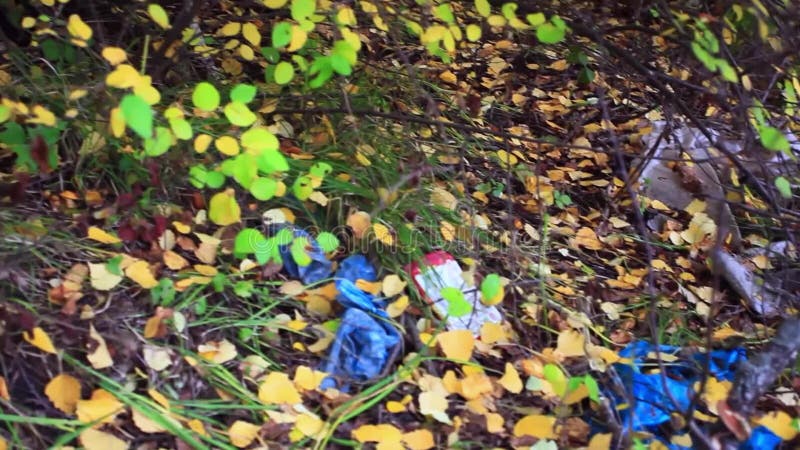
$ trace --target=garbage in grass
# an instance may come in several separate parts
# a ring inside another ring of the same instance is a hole
[[[283,265],[287,273],[294,278],[299,278],[306,285],[315,283],[329,277],[332,271],[332,264],[318,244],[316,240],[305,231],[291,226],[287,226],[278,232],[292,232],[292,238],[291,242],[279,247],[280,255],[283,261]],[[298,238],[307,240],[304,244],[304,253],[308,256],[309,260],[308,264],[302,266],[297,263],[295,253],[292,248]]]
[[[352,255],[342,261],[336,275],[337,299],[346,308],[341,320],[326,363],[323,368],[329,375],[321,384],[321,388],[336,388],[347,392],[350,382],[366,382],[383,374],[399,353],[402,335],[389,323],[389,315],[382,309],[383,304],[372,295],[358,288],[355,284],[356,280],[375,281],[377,272],[364,255]]]
[[[647,432],[664,443],[672,450],[690,449],[670,442],[669,437],[662,434],[661,425],[670,421],[672,414],[685,412],[689,407],[695,394],[694,387],[705,376],[711,376],[720,381],[732,381],[737,364],[746,359],[744,348],[711,351],[710,354],[699,353],[689,356],[682,355],[682,348],[665,345],[657,347],[645,341],[636,341],[620,351],[618,355],[628,361],[613,364],[619,378],[616,388],[623,388],[627,391],[623,394],[617,389],[607,388],[605,394],[612,402],[612,406],[618,411],[623,429],[635,432]],[[781,439],[767,429],[760,426],[754,430],[749,439],[740,445],[739,449],[752,449],[767,450],[775,448]],[[710,357],[708,374],[703,374],[707,356]],[[656,358],[657,349],[664,363],[659,365]]]
[[[445,325],[448,330],[456,330],[461,329],[470,330],[476,337],[480,336],[480,331],[483,324],[488,322],[495,323],[502,323],[503,317],[497,307],[484,305],[480,300],[480,291],[464,279],[463,272],[457,261],[448,253],[440,250],[426,254],[421,263],[412,263],[407,269],[413,278],[418,289],[424,300],[430,304],[435,314],[446,321]],[[455,298],[441,294],[445,288],[456,288],[463,294]],[[463,301],[464,305],[456,304]]]

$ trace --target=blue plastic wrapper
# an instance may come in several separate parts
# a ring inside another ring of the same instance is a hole
[[[308,266],[298,266],[291,255],[290,244],[284,245],[279,248],[280,255],[283,261],[284,268],[289,275],[294,278],[299,278],[306,285],[315,283],[330,277],[332,270],[332,263],[327,258],[325,254],[319,246],[316,240],[303,230],[291,227],[294,238],[303,237],[307,237],[310,250],[306,250],[312,261]]]
[[[354,283],[358,278],[373,282],[376,278],[376,271],[363,255],[353,255],[342,261],[336,275],[336,286],[339,293],[337,299],[346,309],[342,317],[326,363],[323,368],[329,375],[321,384],[321,388],[335,387],[346,392],[349,382],[366,382],[382,373],[401,341],[401,337],[398,331],[388,323],[389,317],[372,295],[359,289]]]
[[[614,363],[615,370],[620,377],[620,384],[626,388],[627,396],[619,395],[614,389],[607,389],[605,393],[615,405],[627,404],[633,398],[633,404],[619,410],[622,425],[626,430],[649,432],[672,450],[690,450],[690,448],[671,443],[669,437],[660,435],[659,425],[669,421],[671,413],[680,413],[687,410],[694,394],[694,384],[706,376],[703,371],[706,358],[710,358],[709,362],[710,375],[720,380],[733,380],[737,363],[746,359],[745,349],[741,348],[729,350],[716,350],[709,353],[696,353],[688,357],[680,355],[680,347],[661,345],[658,349],[661,354],[673,356],[676,360],[663,363],[666,374],[645,372],[659,369],[657,362],[647,360],[655,357],[657,347],[645,341],[636,341],[620,351],[619,355],[633,362]],[[757,427],[749,438],[739,446],[739,450],[772,450],[781,442],[780,438],[764,427]]]

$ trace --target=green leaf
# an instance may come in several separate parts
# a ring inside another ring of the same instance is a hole
[[[709,71],[715,72],[717,68],[717,59],[715,58],[705,49],[697,42],[693,41],[691,44],[691,48],[694,54]]]
[[[269,150],[277,150],[279,147],[279,142],[275,135],[263,127],[254,127],[242,133],[240,140],[243,147],[261,152]]]
[[[530,25],[534,27],[538,27],[546,22],[546,17],[544,13],[539,12],[537,13],[527,14],[526,19]]]
[[[244,228],[236,236],[234,242],[234,248],[233,252],[236,257],[241,258],[256,251],[256,248],[263,243],[266,239],[260,231],[254,228]]]
[[[262,47],[261,52],[265,59],[268,63],[273,64],[280,60],[280,54],[278,50],[274,47]]]
[[[271,178],[259,177],[252,182],[249,189],[251,194],[257,199],[263,201],[269,200],[274,196],[277,190],[277,182]]]
[[[287,22],[279,22],[273,27],[272,32],[272,41],[273,47],[277,49],[282,48],[289,44],[291,40],[292,34],[292,27],[291,23]]]
[[[348,76],[352,73],[352,69],[347,59],[340,55],[336,54],[332,54],[330,57],[331,66],[334,71],[344,76]]]
[[[445,3],[439,5],[434,8],[434,15],[441,20],[449,24],[455,22],[455,18],[453,12],[449,3]]]
[[[206,175],[206,184],[209,188],[216,189],[220,187],[224,184],[226,176],[222,172],[218,171],[208,171]]]
[[[191,139],[193,135],[193,131],[191,126],[189,122],[182,118],[174,118],[169,120],[169,124],[172,131],[175,136],[179,139],[183,140],[187,140]]]
[[[306,20],[310,16],[315,12],[316,6],[316,0],[292,0],[290,9],[291,17],[295,20],[299,22]]]
[[[257,177],[258,170],[255,161],[255,157],[250,154],[244,153],[232,158],[233,164],[232,169],[232,175],[239,184],[246,189],[250,189],[251,185]]]
[[[460,289],[453,287],[445,287],[439,292],[443,299],[447,301],[447,315],[454,317],[462,317],[472,312],[472,305],[466,300],[463,293]]]
[[[112,258],[106,263],[106,267],[109,272],[115,275],[122,276],[123,274],[122,270],[120,266],[124,258],[121,254]]]
[[[233,101],[224,106],[224,113],[229,122],[234,125],[242,127],[246,127],[252,125],[257,119],[256,115],[243,103],[235,101]]]
[[[551,385],[554,391],[559,397],[563,397],[567,391],[567,381],[566,377],[559,367],[551,363],[547,363],[543,369],[543,376]]]
[[[484,300],[489,300],[495,298],[500,291],[501,287],[501,281],[499,275],[493,273],[486,276],[482,282],[480,288],[482,296]]]
[[[189,173],[189,180],[192,185],[199,189],[204,187],[206,183],[208,172],[206,168],[202,165],[195,165],[190,168]]]
[[[293,259],[298,266],[303,267],[308,266],[312,261],[311,257],[307,254],[306,248],[308,245],[308,239],[304,237],[297,237],[292,243],[290,249],[290,253]]]
[[[255,257],[258,264],[264,264],[270,260],[273,255],[274,251],[277,247],[274,238],[266,239],[255,247],[254,250]]]
[[[327,253],[331,252],[335,250],[339,247],[340,243],[337,237],[333,234],[329,232],[322,232],[317,235],[316,240],[323,252]]]
[[[244,104],[248,103],[254,99],[257,91],[255,86],[248,84],[238,84],[230,91],[230,98],[232,101],[244,103]]]
[[[491,6],[488,0],[475,0],[475,7],[477,12],[483,17],[488,17],[491,13]]]
[[[277,84],[282,85],[288,84],[292,80],[294,76],[295,71],[293,65],[286,61],[282,61],[276,65],[274,73],[274,80]]]
[[[314,176],[318,178],[324,178],[333,171],[332,167],[328,163],[322,162],[317,162],[309,169],[309,173]]]
[[[565,29],[557,27],[551,23],[545,23],[536,28],[536,33],[537,39],[541,42],[545,44],[554,44],[559,42],[563,40],[565,36]]]
[[[774,183],[782,197],[789,199],[792,198],[792,189],[789,180],[782,176],[778,176],[780,177],[775,178]]]
[[[734,83],[736,83],[740,80],[736,71],[726,60],[722,59],[717,59],[717,65],[721,75],[725,80]]]
[[[8,107],[4,105],[0,105],[0,123],[4,123],[5,122],[10,118],[11,114],[11,109]]]
[[[599,403],[600,400],[599,395],[599,387],[597,382],[591,375],[587,374],[583,376],[584,384],[587,389],[589,397],[592,401]]]
[[[169,18],[166,12],[163,7],[157,4],[149,4],[147,8],[148,14],[155,23],[164,29],[170,29]]]
[[[193,104],[197,108],[204,111],[213,111],[220,105],[220,95],[216,88],[211,83],[205,82],[200,82],[195,87],[192,97]]]
[[[155,157],[164,154],[170,147],[172,143],[172,136],[168,128],[164,127],[156,127],[155,138],[144,138],[144,149],[146,155]]]
[[[293,232],[287,228],[282,228],[274,235],[275,243],[279,246],[284,246],[290,244],[294,238]]]
[[[313,180],[308,175],[304,175],[297,178],[294,183],[292,187],[292,191],[295,197],[299,200],[304,201],[308,199],[313,192]]]
[[[773,151],[780,151],[786,153],[790,151],[790,143],[784,134],[777,128],[770,126],[763,126],[759,128],[759,135],[762,145],[766,148]]]
[[[288,162],[283,154],[277,150],[268,149],[259,155],[257,161],[257,169],[266,174],[271,174],[279,172],[284,172],[289,170]]]
[[[309,86],[312,88],[319,88],[330,79],[334,72],[331,64],[330,57],[324,56],[319,56],[314,59],[307,73],[310,76],[317,75],[309,81]]]
[[[518,5],[515,3],[510,2],[504,3],[501,7],[501,13],[508,21],[516,17],[516,10],[518,9]]]
[[[134,94],[126,94],[123,98],[120,104],[120,108],[124,119],[127,125],[142,138],[150,138],[153,133],[153,112],[149,104],[142,98]]]

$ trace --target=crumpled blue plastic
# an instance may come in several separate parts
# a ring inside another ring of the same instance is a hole
[[[321,388],[335,387],[346,392],[350,382],[366,382],[382,373],[395,349],[400,345],[401,337],[398,331],[388,323],[389,316],[382,308],[382,302],[377,301],[374,296],[358,288],[354,283],[358,278],[373,282],[376,278],[376,271],[364,255],[353,255],[342,261],[336,275],[336,286],[339,293],[336,299],[346,308],[342,317],[326,363],[322,370],[330,374],[321,384]]]
[[[307,237],[310,250],[306,250],[312,261],[308,266],[298,266],[291,254],[291,245],[287,244],[279,247],[280,255],[283,261],[284,268],[289,275],[294,278],[299,278],[306,285],[315,283],[330,277],[332,270],[332,263],[327,258],[325,254],[319,246],[315,238],[311,237],[306,231],[292,227],[291,229],[294,238]]]
[[[674,412],[683,412],[687,410],[695,393],[693,385],[704,376],[703,370],[706,358],[710,357],[709,364],[710,375],[720,380],[734,380],[736,365],[746,359],[746,354],[743,348],[727,350],[716,350],[709,353],[696,353],[689,357],[681,356],[679,347],[662,345],[658,347],[645,341],[638,341],[630,344],[619,352],[620,356],[633,362],[615,363],[614,368],[620,379],[620,383],[627,391],[627,395],[620,395],[616,389],[606,389],[605,395],[609,397],[615,406],[629,403],[631,397],[634,401],[632,405],[619,411],[620,416],[624,429],[632,431],[645,431],[651,433],[671,450],[689,450],[689,448],[671,443],[668,436],[662,436],[658,426],[670,420],[670,414]],[[780,443],[780,438],[764,427],[759,427],[754,430],[749,439],[738,446],[740,450],[772,450]],[[660,353],[675,356],[677,360],[663,363],[666,374],[656,373],[644,373],[649,369],[660,369],[652,362],[648,362],[648,355],[655,355],[657,347]]]

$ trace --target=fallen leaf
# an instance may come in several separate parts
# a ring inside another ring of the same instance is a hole
[[[0,376],[0,398],[1,398],[7,401],[11,401],[10,395],[6,381],[4,377]]]
[[[237,356],[237,351],[235,346],[231,342],[226,339],[219,341],[210,341],[204,344],[198,345],[198,354],[205,359],[218,364],[222,364],[231,360]]]
[[[294,384],[289,378],[287,374],[280,372],[271,372],[263,381],[259,387],[258,398],[263,402],[269,404],[294,404],[301,403],[302,399]]]
[[[80,382],[75,378],[69,375],[62,373],[50,380],[45,387],[45,394],[55,407],[66,414],[71,415],[75,413],[77,404],[81,397],[81,389]]]
[[[94,369],[101,369],[113,366],[113,360],[109,352],[105,339],[100,335],[92,324],[90,324],[89,336],[95,343],[86,346],[90,348],[94,346],[94,350],[87,353],[87,358]]]
[[[145,433],[159,433],[167,431],[167,429],[135,408],[132,408],[131,418],[135,426],[141,431]],[[169,420],[169,417],[162,414],[163,418]]]
[[[785,441],[792,441],[798,434],[798,430],[793,425],[793,419],[790,415],[783,411],[773,411],[766,414],[758,419],[756,423],[767,428]]]
[[[449,210],[455,210],[458,204],[458,201],[454,195],[445,189],[439,187],[435,187],[432,191],[430,200],[432,204],[443,208]]]
[[[138,284],[145,289],[150,289],[158,285],[158,281],[154,277],[149,265],[146,261],[138,260],[126,268],[125,271],[126,276]]]
[[[223,226],[229,225],[240,222],[241,218],[241,210],[235,198],[235,191],[232,189],[227,189],[226,191],[215,194],[211,199],[209,203],[208,216],[211,221],[218,225]]]
[[[412,431],[403,434],[402,439],[406,446],[412,450],[427,450],[433,448],[435,445],[433,433],[431,431],[424,429]]]
[[[95,264],[93,263],[89,263],[90,277],[90,282],[92,287],[97,290],[104,291],[108,291],[112,289],[120,283],[123,277],[119,275],[112,273],[108,270],[107,265],[102,263]]]
[[[468,361],[471,357],[475,342],[471,330],[453,330],[441,333],[437,337],[437,341],[445,357],[459,361]]]
[[[241,420],[237,420],[232,424],[228,430],[228,435],[230,440],[233,445],[239,448],[244,448],[250,445],[254,441],[261,429],[260,426]]]
[[[81,444],[85,450],[127,450],[129,447],[129,443],[109,433],[89,428],[81,432],[79,439]]]
[[[144,328],[143,335],[146,339],[161,338],[165,337],[167,333],[167,328],[164,320],[173,317],[173,311],[169,308],[157,307],[154,316],[148,319]]]
[[[390,274],[385,277],[382,282],[382,289],[384,296],[388,297],[392,297],[396,295],[401,293],[405,288],[407,284],[405,281],[401,280],[399,276],[395,274]]]
[[[566,357],[583,356],[586,354],[585,349],[585,337],[581,332],[574,330],[565,330],[560,332],[557,341],[556,351]]]
[[[513,431],[514,437],[531,436],[540,439],[555,439],[557,436],[554,430],[556,421],[556,417],[543,415],[532,414],[524,417],[515,424]]]
[[[56,349],[47,333],[40,327],[36,327],[29,331],[23,332],[23,339],[34,346],[45,352],[55,354],[57,353]]]
[[[348,217],[346,223],[349,227],[353,229],[353,233],[356,239],[360,239],[364,237],[369,229],[371,225],[371,218],[369,214],[365,212],[361,211],[357,211]]]
[[[304,436],[313,437],[317,436],[324,428],[325,422],[315,415],[305,413],[298,415],[295,426]]]
[[[603,243],[599,241],[595,232],[592,228],[584,227],[579,229],[575,237],[571,241],[573,246],[577,248],[579,247],[583,247],[590,250],[601,250],[603,247]]]
[[[385,225],[381,223],[374,223],[372,227],[373,232],[377,240],[388,246],[394,245],[394,237],[391,232],[389,228]]]
[[[111,393],[103,389],[95,389],[92,394],[90,399],[86,400],[81,400],[77,402],[76,413],[78,420],[84,423],[89,423],[97,421],[101,423],[111,423],[117,415],[121,413],[124,409],[124,405]]]
[[[88,238],[101,243],[110,244],[115,244],[121,242],[120,238],[105,231],[95,226],[91,226],[88,230]]]
[[[408,308],[409,304],[409,298],[407,295],[403,295],[393,302],[386,306],[386,311],[390,318],[395,318],[403,314],[404,311]]]
[[[324,372],[315,370],[305,366],[298,366],[295,372],[294,384],[299,388],[306,391],[316,390],[324,379],[329,375]]]
[[[419,412],[424,415],[432,417],[438,421],[447,424],[453,424],[446,411],[448,407],[448,402],[446,397],[447,393],[439,390],[433,391],[423,392],[418,396],[419,406]]]
[[[499,384],[509,392],[517,394],[521,392],[523,388],[523,383],[520,377],[518,372],[512,363],[508,362],[505,365],[505,371],[503,376],[498,380]]]
[[[172,250],[164,251],[163,260],[165,264],[169,269],[174,270],[180,270],[188,266],[188,261],[180,255]]]
[[[361,443],[374,442],[380,443],[379,445],[387,443],[401,443],[403,435],[399,429],[393,425],[387,424],[380,424],[378,425],[363,425],[355,429],[351,432],[352,438]]]
[[[172,364],[172,355],[170,350],[166,348],[148,344],[143,345],[143,358],[148,367],[158,372],[167,368]]]

